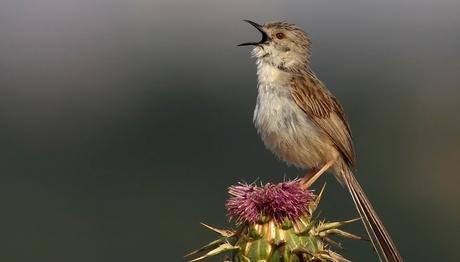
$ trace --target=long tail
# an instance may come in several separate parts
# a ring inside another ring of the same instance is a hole
[[[391,238],[365,194],[362,188],[351,171],[348,167],[344,167],[342,171],[344,183],[347,187],[351,195],[355,205],[362,219],[371,241],[381,261],[394,262],[401,262],[403,260]]]

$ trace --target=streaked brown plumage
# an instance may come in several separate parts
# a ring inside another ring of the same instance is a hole
[[[403,261],[397,249],[365,194],[352,172],[355,164],[355,157],[350,129],[341,106],[337,100],[317,77],[310,68],[309,58],[310,54],[310,39],[301,29],[291,24],[280,22],[269,23],[262,26],[247,20],[262,33],[263,37],[261,41],[248,43],[241,45],[255,45],[253,53],[257,60],[259,81],[257,103],[254,115],[254,121],[258,131],[267,148],[288,163],[301,168],[310,168],[316,171],[313,181],[326,170],[330,168],[338,180],[347,187],[373,244],[381,260],[388,261]]]
[[[372,242],[377,244],[387,261],[402,261],[402,259],[397,251],[393,242],[376,213],[360,185],[354,176],[351,170],[355,162],[355,158],[351,136],[351,132],[342,107],[337,100],[325,87],[320,81],[311,80],[316,78],[310,74],[307,78],[300,76],[295,76],[292,81],[293,97],[297,104],[308,116],[319,127],[328,135],[341,155],[335,172],[339,180],[346,185],[349,189],[358,211],[365,222],[367,232],[376,232],[374,235],[370,234]],[[332,120],[335,115],[341,121],[336,121]]]
[[[328,135],[341,154],[348,165],[354,166],[355,162],[355,157],[349,124],[345,118],[344,111],[342,107],[337,100],[316,76],[311,72],[307,72],[306,75],[294,75],[291,80],[292,96],[297,105],[308,115],[310,119]]]

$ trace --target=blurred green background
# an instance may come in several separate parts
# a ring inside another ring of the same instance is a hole
[[[226,187],[238,181],[277,181],[302,175],[301,171],[287,167],[265,150],[251,122],[256,94],[255,66],[247,48],[236,48],[237,43],[259,39],[259,33],[241,20],[251,19],[261,23],[274,20],[287,20],[304,28],[313,38],[313,68],[343,104],[352,127],[358,158],[358,177],[407,261],[460,261],[458,229],[459,211],[460,109],[460,2],[452,0],[394,0],[260,1],[48,0],[1,0],[0,9],[0,261],[183,261],[182,255],[214,238],[199,222],[221,227],[229,226],[225,213]],[[329,174],[316,187],[327,181],[326,197],[321,206],[323,216],[335,220],[357,217],[350,198]],[[367,242],[345,241],[343,255],[356,261],[377,261]],[[350,231],[365,235],[360,224],[348,227]]]

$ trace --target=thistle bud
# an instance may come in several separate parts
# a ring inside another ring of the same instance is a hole
[[[235,222],[237,230],[224,230],[205,225],[209,229],[219,234],[220,238],[186,256],[197,256],[193,261],[197,261],[220,254],[226,254],[225,262],[255,262],[259,261],[272,262],[339,261],[349,261],[329,248],[333,245],[341,245],[329,237],[333,235],[355,239],[362,239],[350,233],[341,230],[338,228],[355,220],[327,223],[313,219],[314,214],[324,189],[316,197],[311,190],[303,189],[301,180],[294,180],[276,184],[269,183],[261,186],[241,183],[229,188],[230,196],[226,204],[229,219]]]

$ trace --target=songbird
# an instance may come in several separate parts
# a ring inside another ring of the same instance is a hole
[[[311,41],[308,35],[300,28],[292,24],[284,22],[272,22],[261,25],[248,20],[244,20],[256,28],[262,35],[262,39],[258,42],[247,42],[238,46],[253,46],[252,55],[256,58],[258,81],[258,94],[253,121],[266,147],[281,159],[290,164],[303,169],[309,169],[312,175],[305,178],[305,188],[309,187],[312,183],[326,171],[330,170],[341,184],[347,188],[361,217],[371,241],[381,261],[403,261],[394,243],[354,175],[355,156],[350,128],[342,107],[334,96],[318,78],[310,67],[310,59]]]

